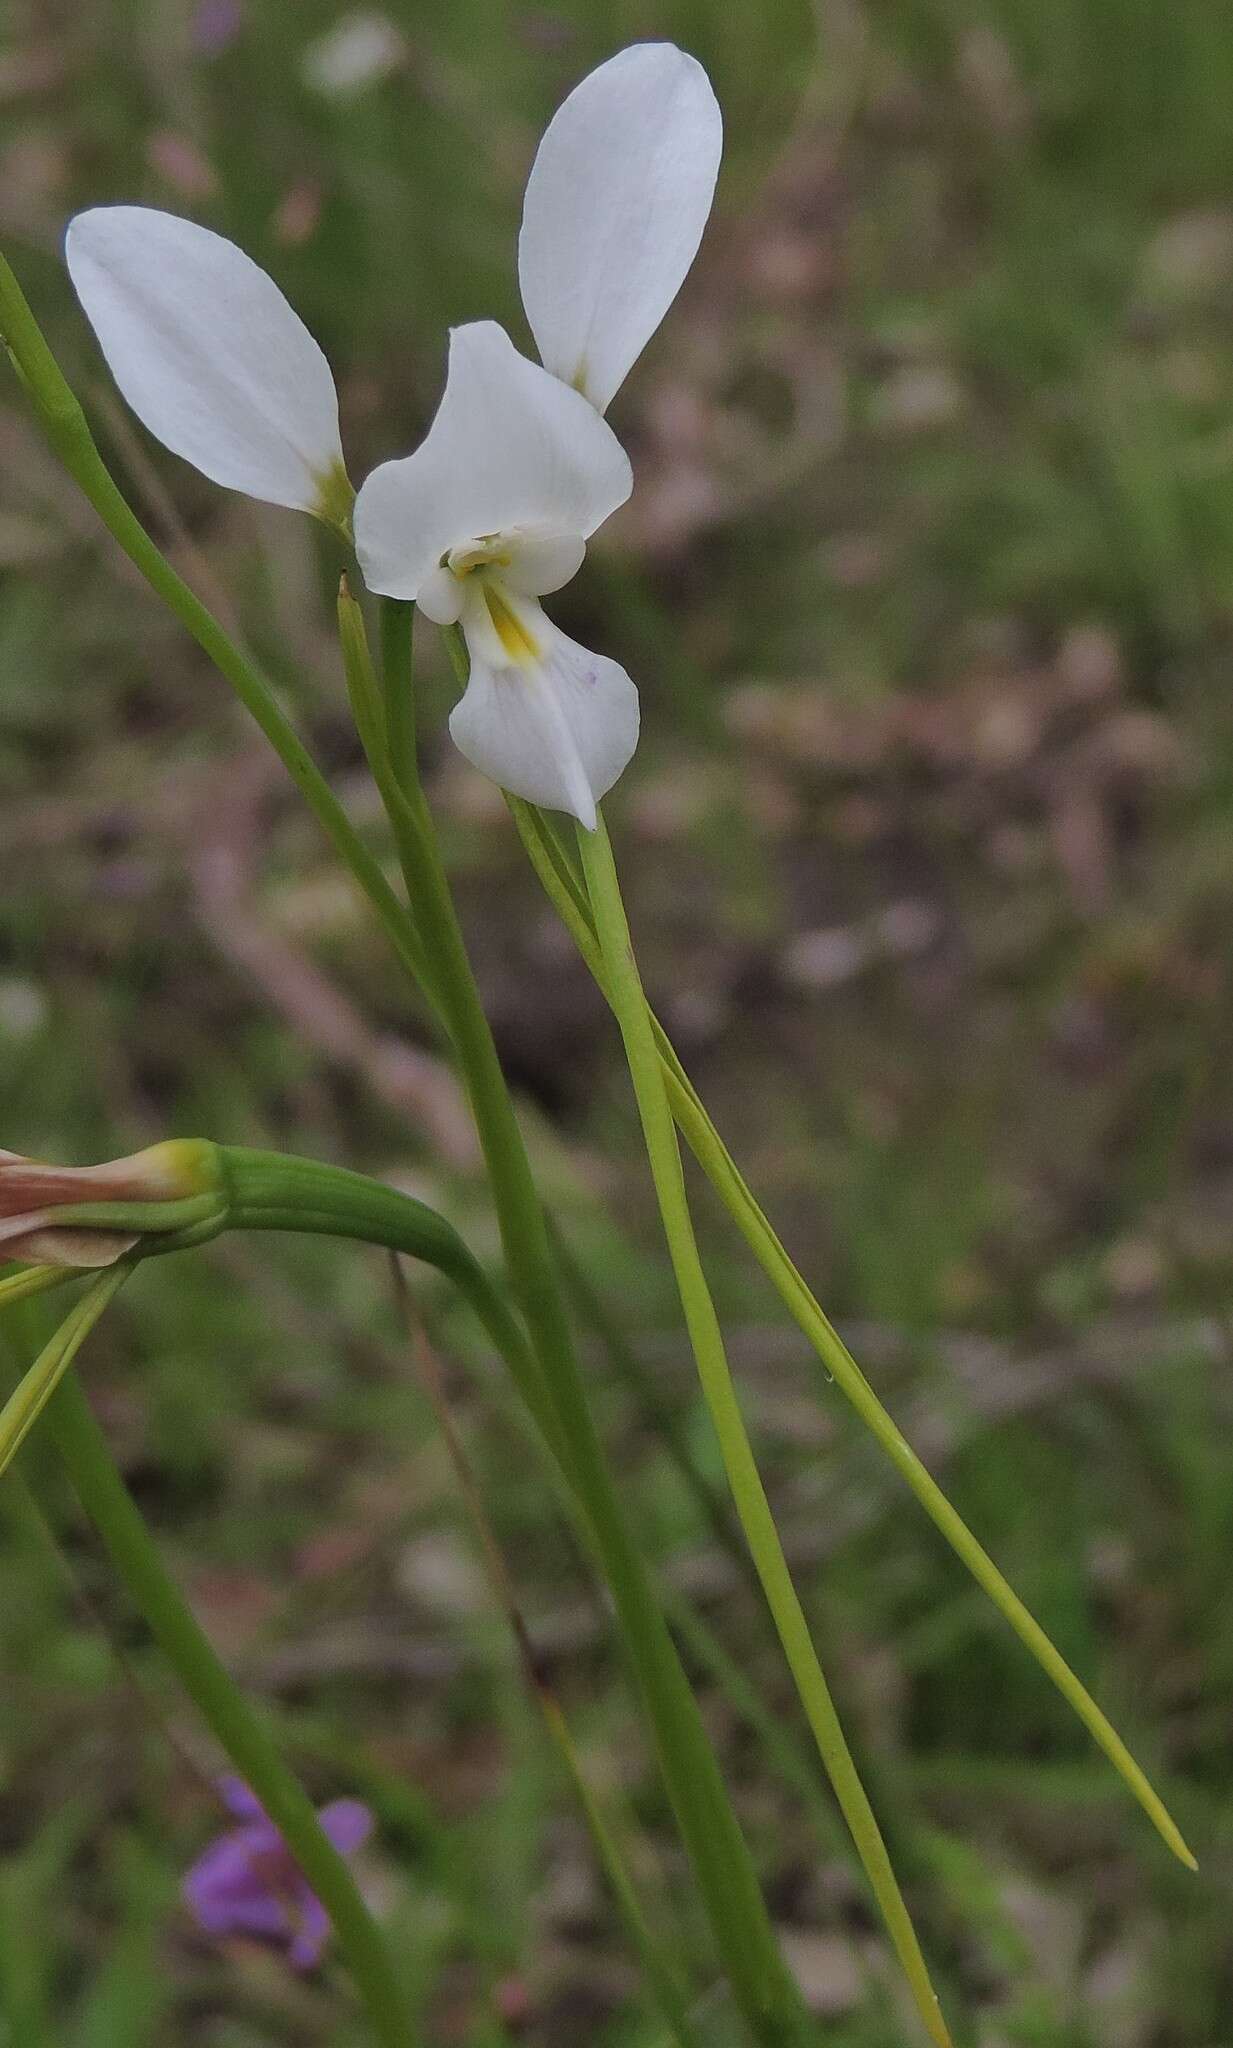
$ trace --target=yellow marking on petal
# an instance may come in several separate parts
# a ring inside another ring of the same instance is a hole
[[[531,636],[497,589],[487,583],[484,587],[484,596],[491,620],[504,648],[512,660],[522,665],[538,662],[541,652],[539,645]]]

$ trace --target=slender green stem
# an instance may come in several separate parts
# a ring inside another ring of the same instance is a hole
[[[644,1562],[630,1532],[601,1448],[581,1375],[543,1212],[516,1116],[465,948],[426,804],[418,781],[403,789],[393,774],[387,747],[376,741],[369,759],[392,824],[430,974],[467,1088],[494,1196],[511,1287],[530,1334],[547,1404],[554,1412],[568,1478],[582,1502],[654,1731],[664,1777],[735,1994],[754,2035],[768,2046],[807,2036],[810,2028],[797,1990],[778,1949],[751,1858]],[[370,664],[359,607],[340,600],[340,629],[352,700],[367,741],[372,737]]]
[[[47,1424],[73,1485],[121,1577],[175,1671],[234,1766],[263,1805],[331,1918],[377,2038],[385,2048],[411,2048],[417,2035],[382,1934],[368,1912],[347,1865],[322,1830],[309,1797],[283,1762],[268,1732],[227,1673],[161,1561],[157,1549],[114,1464],[105,1439],[73,1374],[67,1375],[47,1408]]]
[[[1169,1812],[1116,1730],[964,1521],[890,1416],[786,1251],[728,1151],[661,1024],[651,1012],[652,1027],[673,1116],[696,1159],[812,1349],[946,1540],[1088,1729],[1173,1853],[1192,1871],[1197,1863]],[[522,800],[511,800],[511,810],[528,856],[610,1007],[613,997],[589,902],[571,859],[550,819]]]
[[[735,1505],[810,1726],[919,2009],[933,2040],[948,2048],[950,2039],[878,1825],[849,1751],[782,1548],[733,1385],[721,1331],[694,1237],[675,1129],[603,817],[592,833],[579,828],[578,840],[594,918],[635,1093],[665,1233],[702,1386],[717,1435]]]

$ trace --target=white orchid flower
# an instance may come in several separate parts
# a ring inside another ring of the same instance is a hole
[[[345,529],[353,496],[342,453],[335,384],[325,355],[271,278],[234,244],[195,223],[143,206],[108,206],[85,211],[70,222],[65,247],[70,277],[118,386],[136,415],[156,438],[215,482],[265,502],[306,511]]]
[[[469,686],[449,720],[453,738],[467,759],[511,792],[552,808],[568,810],[593,830],[596,802],[626,766],[638,738],[638,692],[620,665],[575,644],[548,620],[537,599],[567,583],[582,562],[586,539],[631,493],[629,460],[611,430],[582,395],[518,353],[499,325],[484,321],[452,330],[446,390],[430,432],[413,456],[380,466],[361,488],[355,511],[356,547],[370,589],[414,601],[437,624],[461,623],[471,661]]]
[[[671,304],[696,252],[712,201],[722,142],[720,112],[702,66],[669,44],[627,48],[583,81],[559,109],[543,139],[528,182],[519,247],[521,294],[546,369],[530,363],[491,322],[453,331],[445,396],[427,438],[413,456],[381,466],[362,487],[355,509],[356,546],[370,589],[414,601],[438,624],[460,623],[472,662],[468,687],[449,723],[462,754],[511,793],[569,813],[594,830],[597,803],[622,773],[638,741],[637,689],[618,663],[582,648],[551,623],[537,601],[577,573],[589,536],[631,492],[628,459],[600,416]]]
[[[538,601],[577,573],[590,535],[631,492],[629,461],[601,415],[676,296],[697,248],[711,205],[722,144],[721,115],[702,66],[670,44],[629,47],[581,82],[546,130],[528,184],[518,253],[523,301],[545,368],[528,361],[491,322],[453,331],[446,390],[429,435],[414,455],[378,468],[355,501],[355,541],[370,589],[416,602],[437,623],[461,625],[471,659],[471,680],[449,723],[460,751],[507,790],[595,825],[595,805],[627,765],[638,738],[638,692],[619,664],[576,645],[547,619]],[[148,208],[93,208],[70,223],[65,250],[73,283],[121,392],[152,434],[216,482],[269,502],[310,512],[347,532],[353,503],[339,437],[337,394],[323,353],[273,281],[236,247],[204,228]]]

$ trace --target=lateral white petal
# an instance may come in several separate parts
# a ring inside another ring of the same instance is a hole
[[[530,596],[548,594],[561,588],[579,571],[585,556],[585,542],[580,536],[515,536],[508,565],[501,575],[513,591]]]
[[[522,528],[527,538],[588,537],[629,495],[633,483],[628,459],[612,432],[583,398],[518,352],[498,324],[481,321],[451,330],[447,386],[428,436],[411,456],[381,465],[362,485],[355,508],[356,547],[368,587],[385,595],[413,599],[446,552],[488,536]]]
[[[450,733],[465,758],[511,794],[572,815],[590,831],[596,826],[596,804],[618,779],[635,751],[639,730],[638,692],[625,670],[615,661],[585,649],[557,628],[534,606],[535,628],[541,656],[537,662],[502,662],[490,635],[467,635],[472,664],[467,690],[450,717]],[[531,615],[531,606],[524,600],[521,616]]]
[[[456,623],[461,615],[465,593],[464,583],[447,569],[439,567],[430,571],[419,587],[416,600],[422,613],[436,624],[443,626]]]
[[[318,511],[324,484],[343,469],[335,386],[326,357],[272,279],[236,246],[202,226],[153,209],[114,205],[76,215],[66,234],[66,257],[73,284],[122,395],[152,434],[214,481],[270,503]]]
[[[670,43],[632,45],[587,76],[558,109],[543,138],[528,181],[519,245],[519,273],[524,306],[545,366],[603,411],[668,310],[695,256],[710,211],[722,149],[722,116],[702,65]]]

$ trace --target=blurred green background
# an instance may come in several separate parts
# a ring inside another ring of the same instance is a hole
[[[587,67],[639,35],[678,38],[711,67],[730,137],[716,215],[687,289],[613,410],[638,486],[554,611],[569,631],[623,659],[643,689],[645,742],[609,807],[651,993],[772,1216],[917,1446],[1156,1776],[1202,1861],[1182,1873],[806,1358],[705,1197],[698,1218],[785,1539],[960,2040],[986,2048],[1226,2048],[1233,2040],[1233,1646],[1227,1580],[1233,1537],[1233,1096],[1230,1079],[1233,780],[1233,17],[1207,0],[687,0],[396,0],[362,13],[311,0],[7,0],[0,43],[0,237],[129,486],[186,574],[241,621],[356,816],[389,853],[347,716],[330,620],[337,559],[309,524],[223,496],[149,444],[122,413],[66,287],[58,240],[74,207],[124,198],[189,213],[241,241],[281,282],[335,363],[353,474],[414,444],[437,402],[448,322],[494,314],[524,343],[513,250],[523,180],[546,115]],[[434,2042],[647,2048],[659,2038],[567,1790],[527,1706],[377,1259],[248,1239],[143,1271],[90,1347],[84,1375],[128,1477],[220,1649],[277,1713],[289,1750],[320,1797],[359,1791],[380,1815],[364,1878],[398,1935]],[[220,681],[136,583],[36,440],[11,379],[0,394],[0,1142],[55,1159],[105,1158],[174,1132],[303,1150],[392,1176],[446,1206],[486,1256],[495,1239],[458,1098],[375,930]],[[658,1402],[703,1475],[716,1473],[660,1246],[614,1031],[527,873],[500,802],[447,745],[448,674],[423,635],[428,776],[499,1041],[567,1235],[639,1353],[652,1398],[589,1349],[596,1402],[632,1508],[663,1573],[690,1594],[772,1718],[752,1727],[741,1687],[695,1644],[690,1660],[794,1962],[836,2048],[917,2040],[849,1856],[826,1814],[773,1638],[665,1449]],[[0,1495],[6,1596],[0,1607],[0,2039],[19,2048],[340,2048],[361,2035],[341,1972],[295,1982],[270,1958],[211,1950],[178,1907],[178,1875],[219,1823],[205,1781],[217,1762],[77,1519],[51,1456],[36,1439]],[[475,1332],[430,1288],[421,1297],[523,1598],[596,1782],[619,1806],[638,1873],[701,1987],[715,1972],[608,1628]]]

